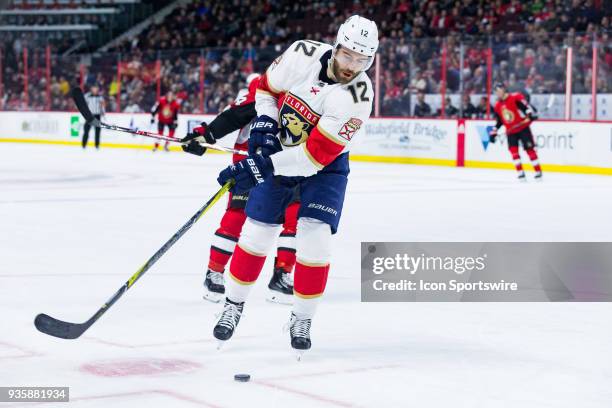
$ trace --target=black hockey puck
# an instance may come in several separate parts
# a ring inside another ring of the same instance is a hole
[[[235,381],[244,382],[248,382],[250,379],[250,375],[248,374],[236,374],[234,375],[234,379]]]

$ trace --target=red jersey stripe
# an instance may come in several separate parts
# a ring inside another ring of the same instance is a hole
[[[305,145],[306,152],[309,157],[318,168],[323,168],[332,162],[344,149],[345,145],[335,140],[323,130],[316,126],[311,132],[306,142],[306,147]]]

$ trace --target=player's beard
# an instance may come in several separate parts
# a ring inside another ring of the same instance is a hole
[[[345,69],[340,69],[339,65],[334,58],[332,61],[332,72],[337,82],[342,84],[346,84],[352,81],[359,73],[351,70]]]

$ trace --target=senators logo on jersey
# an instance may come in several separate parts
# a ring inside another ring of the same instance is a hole
[[[504,122],[511,123],[513,123],[515,119],[515,116],[512,111],[504,107],[502,107],[501,112]]]
[[[304,102],[291,93],[287,93],[285,97],[279,113],[281,125],[280,139],[283,146],[295,146],[305,142],[311,131],[320,119],[320,115],[316,113]]]
[[[171,105],[164,105],[161,110],[161,116],[165,119],[171,119],[174,115],[173,109],[169,106]]]

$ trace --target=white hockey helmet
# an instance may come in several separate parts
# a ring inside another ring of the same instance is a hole
[[[346,20],[340,27],[334,45],[334,52],[336,52],[339,45],[350,50],[369,57],[369,61],[363,70],[369,69],[374,61],[374,57],[379,45],[378,36],[378,31],[376,23],[358,15],[353,15]]]

